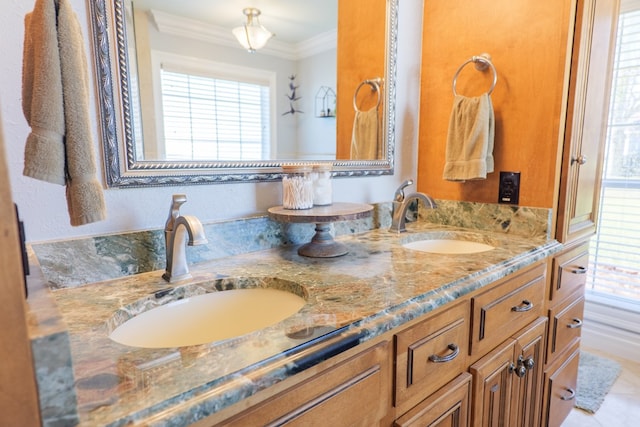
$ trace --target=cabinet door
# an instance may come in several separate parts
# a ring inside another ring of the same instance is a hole
[[[469,409],[471,389],[471,375],[467,373],[462,373],[452,381],[441,389],[409,411],[393,423],[395,427],[421,427],[425,426],[436,427],[463,427],[469,425]]]
[[[222,425],[235,426],[281,425],[294,426],[343,426],[347,427],[379,425],[389,414],[391,406],[391,380],[390,373],[391,367],[388,341],[377,345],[319,374],[307,381],[275,396],[227,421]]]
[[[516,341],[510,339],[471,366],[470,371],[473,377],[473,389],[472,422],[474,426],[501,427],[509,425],[509,415],[511,410],[512,380],[513,375],[512,368],[515,352]]]
[[[617,2],[613,0],[598,1],[592,0],[579,1],[578,14],[579,31],[576,35],[577,46],[574,50],[571,67],[570,96],[565,139],[556,236],[560,242],[567,243],[594,233],[596,224],[603,148],[605,138],[611,77],[612,59],[616,28],[615,11]]]
[[[514,383],[512,401],[515,406],[512,410],[512,417],[510,426],[529,427],[539,427],[543,390],[543,378],[547,322],[547,318],[541,317],[525,330],[514,336],[516,343],[515,353],[516,357],[515,362],[516,367],[513,378]]]

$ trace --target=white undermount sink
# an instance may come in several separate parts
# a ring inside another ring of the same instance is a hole
[[[182,299],[151,309],[131,318],[119,326],[110,334],[110,338],[119,343],[134,347],[157,348],[178,347],[203,344],[239,336],[273,325],[298,312],[305,304],[305,299],[294,293],[282,290],[269,288],[243,288],[208,293]]]
[[[419,251],[437,254],[469,254],[485,252],[495,249],[495,247],[481,240],[484,240],[477,235],[472,233],[456,232],[434,232],[432,233],[427,233],[424,238],[408,242],[403,244],[403,248]]]

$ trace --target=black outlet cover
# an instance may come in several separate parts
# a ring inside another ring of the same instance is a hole
[[[520,177],[520,172],[509,172],[501,171],[500,175],[499,192],[498,203],[518,205],[519,201]]]

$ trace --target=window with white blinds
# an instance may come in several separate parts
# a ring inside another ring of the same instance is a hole
[[[601,188],[598,230],[591,242],[588,290],[592,295],[619,298],[638,305],[640,310],[640,0],[623,1],[618,26],[605,154]]]
[[[164,127],[165,153],[167,160],[209,160],[238,161],[257,160],[270,157],[270,112],[269,85],[252,82],[232,80],[161,69],[161,91]]]

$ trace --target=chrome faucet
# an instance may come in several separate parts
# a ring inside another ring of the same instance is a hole
[[[195,216],[187,215],[181,216],[179,211],[181,205],[187,201],[185,194],[174,194],[169,214],[164,231],[166,251],[166,270],[162,277],[167,281],[171,283],[190,278],[186,257],[186,245],[194,246],[207,243],[207,241],[202,224]]]
[[[404,189],[414,183],[410,178],[404,182],[399,186],[394,195],[394,199],[392,205],[392,222],[390,230],[399,233],[406,231],[405,224],[407,211],[410,205],[413,200],[423,200],[425,207],[433,209],[437,207],[436,203],[431,197],[424,193],[416,192],[405,195]]]

